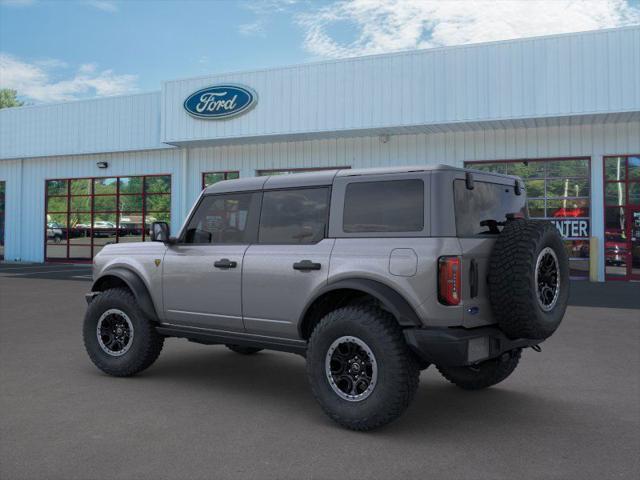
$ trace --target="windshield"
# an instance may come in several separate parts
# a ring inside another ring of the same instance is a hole
[[[476,181],[472,190],[466,188],[465,180],[454,180],[454,190],[457,236],[462,237],[499,234],[508,217],[521,218],[528,218],[528,213],[526,205],[526,198],[524,194],[516,195],[512,186]]]

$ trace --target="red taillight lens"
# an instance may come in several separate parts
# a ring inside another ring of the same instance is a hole
[[[438,264],[438,295],[440,303],[447,305],[458,305],[460,302],[460,258],[456,256],[439,257]]]

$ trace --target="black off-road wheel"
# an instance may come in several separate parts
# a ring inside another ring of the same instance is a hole
[[[510,338],[546,339],[557,329],[565,313],[569,295],[569,270],[567,254],[561,237],[555,226],[549,222],[519,219],[507,222],[497,239],[491,255],[488,279],[490,299],[493,313],[500,328]]]
[[[518,365],[521,355],[521,349],[517,349],[504,354],[498,358],[485,361],[477,365],[466,367],[449,367],[437,366],[438,371],[450,382],[465,390],[476,390],[483,389],[497,384],[508,378]]]
[[[405,342],[400,328],[391,314],[373,306],[357,305],[337,309],[326,315],[318,324],[312,332],[307,352],[307,372],[313,394],[327,415],[342,426],[356,431],[367,431],[384,425],[398,418],[409,405],[417,389],[419,381],[419,370],[417,361]]]
[[[224,345],[230,350],[237,353],[244,355],[252,355],[259,352],[263,350],[262,348],[253,347],[230,344],[228,344]]]
[[[138,306],[132,293],[125,289],[117,288],[108,290],[95,297],[88,307],[84,320],[83,331],[84,344],[88,354],[93,363],[101,370],[109,375],[121,377],[134,375],[148,368],[158,357],[163,347],[164,337],[157,333],[155,327]]]

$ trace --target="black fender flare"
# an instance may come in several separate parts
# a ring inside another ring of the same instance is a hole
[[[100,277],[95,280],[91,288],[91,292],[98,292],[103,291],[101,284],[108,277],[116,277],[125,283],[134,295],[139,306],[145,315],[152,320],[159,320],[150,294],[145,284],[138,274],[128,268],[122,267],[114,267],[101,273]]]
[[[332,291],[344,289],[358,290],[368,294],[377,299],[396,319],[399,325],[409,327],[421,326],[422,322],[413,308],[405,298],[394,289],[376,280],[357,278],[341,280],[328,284],[318,291],[314,297],[306,305],[299,319],[298,325],[302,325],[304,319],[310,308],[318,298]]]

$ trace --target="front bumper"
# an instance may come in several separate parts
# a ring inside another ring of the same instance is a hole
[[[452,367],[473,365],[489,359],[498,357],[504,353],[515,349],[539,345],[542,340],[526,339],[508,339],[501,330],[494,326],[469,329],[461,328],[435,327],[431,328],[410,328],[404,330],[405,340],[412,350],[424,361],[432,364]]]

